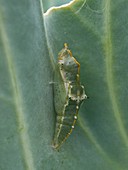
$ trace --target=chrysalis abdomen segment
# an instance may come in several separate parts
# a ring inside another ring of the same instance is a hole
[[[61,115],[57,115],[56,126],[56,128],[54,140],[54,144],[55,148],[59,147],[68,137],[71,134],[72,130],[73,129],[77,118],[78,112],[78,108],[76,108],[76,101],[71,101],[73,100],[69,99],[68,105],[65,106],[63,112],[63,114]]]
[[[54,147],[54,148],[58,148],[68,137],[71,133],[74,128],[74,126],[76,122],[78,114],[78,109],[79,111],[80,106],[84,99],[85,98],[84,87],[80,85],[69,85],[68,98],[66,101],[62,111],[57,113],[56,125],[54,139],[53,143]]]

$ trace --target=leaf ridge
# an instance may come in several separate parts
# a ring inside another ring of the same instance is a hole
[[[22,102],[21,91],[20,91],[18,82],[16,76],[16,72],[12,56],[13,56],[13,54],[11,50],[10,43],[8,38],[8,34],[7,33],[6,28],[2,19],[2,17],[0,17],[0,30],[1,38],[3,43],[3,47],[7,63],[10,76],[11,83],[12,87],[14,102],[14,106],[15,106],[17,122],[18,126],[18,130],[20,138],[21,145],[22,147],[22,155],[25,168],[25,169],[30,170],[35,170],[34,165],[34,163],[32,153],[30,147],[30,143],[28,134],[27,129],[28,128],[27,125],[23,111],[22,106],[23,108]],[[3,14],[0,16],[4,16]],[[21,130],[22,129],[24,130]]]
[[[128,147],[128,139],[127,134],[124,127],[121,115],[121,112],[118,104],[117,101],[116,95],[114,89],[114,85],[113,81],[114,77],[113,78],[112,64],[113,56],[112,43],[111,38],[112,40],[111,33],[111,23],[110,8],[111,4],[109,3],[112,1],[108,0],[107,0],[106,5],[106,9],[104,11],[104,20],[105,36],[104,46],[105,45],[104,51],[105,49],[106,63],[106,74],[108,86],[109,93],[111,102],[112,102],[112,106],[113,112],[119,128],[119,130],[123,140],[124,140],[125,145]]]
[[[79,117],[79,122],[80,126],[88,137],[92,144],[94,144],[95,147],[100,154],[104,157],[107,162],[116,167],[117,170],[120,170],[120,165],[116,162],[112,161],[108,155],[103,149],[97,141],[96,139],[89,128],[80,116]]]

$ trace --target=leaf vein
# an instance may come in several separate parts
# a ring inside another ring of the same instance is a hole
[[[121,115],[121,112],[118,104],[117,101],[116,95],[114,89],[114,80],[112,64],[113,58],[112,42],[111,39],[112,39],[111,34],[111,23],[110,8],[111,4],[109,3],[112,1],[108,0],[107,0],[106,7],[106,9],[104,11],[104,21],[105,37],[104,42],[105,48],[106,64],[106,72],[108,87],[110,98],[110,99],[112,103],[113,112],[118,125],[119,130],[122,137],[126,146],[128,147],[128,139],[127,134],[124,127]]]
[[[27,124],[25,118],[25,116],[23,112],[22,105],[22,101],[21,96],[22,96],[20,91],[18,82],[16,78],[16,72],[13,60],[13,54],[11,49],[10,44],[7,33],[6,28],[2,19],[2,16],[0,19],[0,28],[1,38],[3,43],[3,47],[7,63],[10,76],[10,77],[12,88],[14,102],[16,113],[17,122],[18,126],[18,130],[20,138],[21,145],[22,147],[22,151],[25,168],[28,170],[35,170],[34,165],[33,158],[30,147],[30,143],[28,134],[27,129]],[[24,129],[25,130],[20,130],[20,129]],[[0,15],[3,16],[3,15],[4,14]]]

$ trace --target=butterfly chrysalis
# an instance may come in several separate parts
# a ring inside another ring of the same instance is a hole
[[[55,132],[53,142],[53,147],[56,149],[60,147],[65,141],[71,133],[74,128],[78,115],[78,113],[80,106],[84,99],[88,98],[87,97],[84,90],[84,86],[81,85],[80,80],[80,65],[77,60],[73,57],[71,52],[68,48],[67,44],[65,43],[63,49],[59,52],[58,57],[58,62],[56,68],[56,70],[54,76],[54,81],[56,82],[54,85],[54,100],[55,110],[57,114]]]

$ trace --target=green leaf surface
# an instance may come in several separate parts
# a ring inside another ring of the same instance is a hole
[[[47,7],[50,7],[50,1],[40,1],[24,0],[20,1],[12,0],[1,0],[0,3],[0,170],[81,170],[128,170],[128,116],[127,112],[128,108],[128,87],[128,76],[127,72],[128,64],[128,47],[127,49],[128,40],[127,36],[128,32],[127,24],[128,8],[128,0],[117,1],[103,0],[76,0],[71,2],[70,5],[50,9],[42,15],[42,10],[46,11]],[[53,72],[56,62],[58,53],[63,47],[63,43],[68,43],[73,55],[81,64],[81,83],[85,85],[86,93],[90,98],[82,104],[79,114],[79,119],[72,134],[62,146],[59,151],[55,151],[51,146],[55,124],[55,113],[53,103],[53,89],[49,82],[53,81]]]
[[[45,13],[50,7],[54,7],[57,6],[55,7],[62,5],[63,5],[70,2],[72,0],[42,0],[43,4],[43,9]]]

